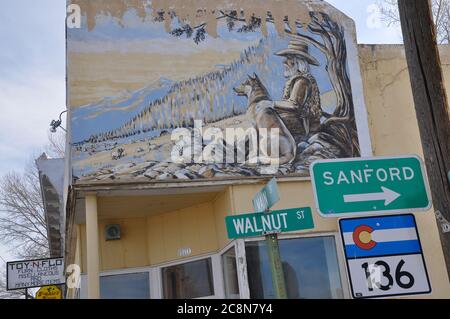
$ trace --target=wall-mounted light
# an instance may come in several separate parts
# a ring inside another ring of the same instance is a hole
[[[61,113],[58,120],[52,120],[52,122],[50,124],[50,132],[55,133],[56,133],[57,129],[60,128],[64,131],[67,132],[67,130],[63,127],[62,126],[62,115],[65,113],[67,113],[67,110],[62,112]]]

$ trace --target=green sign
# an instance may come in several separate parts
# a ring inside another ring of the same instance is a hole
[[[308,208],[285,209],[285,210],[274,211],[270,213],[257,213],[233,216],[226,217],[226,224],[229,238],[233,239],[249,237],[256,237],[270,234],[295,231],[310,229],[314,228],[311,208],[307,207]]]
[[[430,194],[423,162],[417,156],[405,156],[403,157],[335,160],[320,161],[313,163],[310,170],[317,207],[320,214],[325,217],[347,216],[353,214],[393,213],[423,211],[429,210],[431,206]]]
[[[253,205],[256,212],[264,212],[268,210],[280,200],[277,183],[275,178],[273,178],[261,191],[257,193],[253,200]]]

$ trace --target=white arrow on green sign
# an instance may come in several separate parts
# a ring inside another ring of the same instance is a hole
[[[257,213],[232,216],[226,216],[226,224],[229,238],[234,239],[250,237],[256,237],[275,233],[279,233],[303,230],[309,229],[313,229],[314,225],[311,208],[308,207],[304,208],[299,208],[274,211],[269,214],[263,213]]]
[[[404,212],[427,211],[431,206],[431,198],[423,162],[418,156],[403,156],[401,157],[384,157],[361,159],[362,158],[319,161],[312,164],[310,170],[318,212],[325,217],[335,217],[353,215],[361,215],[377,213],[399,213]]]

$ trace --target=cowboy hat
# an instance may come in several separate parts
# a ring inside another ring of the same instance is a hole
[[[275,55],[282,56],[295,56],[301,58],[305,60],[310,64],[317,66],[321,65],[320,64],[317,59],[310,55],[309,52],[308,46],[306,43],[294,40],[291,40],[288,45],[288,48],[282,50],[275,53]]]

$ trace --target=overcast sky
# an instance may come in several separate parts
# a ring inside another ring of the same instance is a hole
[[[38,155],[46,143],[50,120],[56,118],[65,107],[65,0],[3,0],[0,12],[0,41],[2,48],[0,55],[0,176],[12,170],[21,170],[33,155]],[[355,20],[359,43],[402,43],[399,27],[386,28],[378,21],[373,0],[330,0],[329,2]],[[0,248],[0,256],[6,256],[5,250]]]

